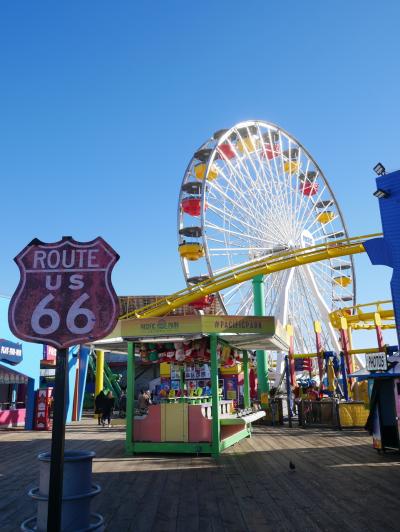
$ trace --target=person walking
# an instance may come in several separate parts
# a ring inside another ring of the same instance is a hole
[[[111,391],[110,390],[105,398],[103,409],[102,420],[102,424],[104,428],[106,422],[107,420],[107,426],[110,427],[111,415],[113,411],[115,402],[115,400]]]
[[[106,397],[103,390],[101,390],[95,399],[95,413],[97,416],[98,421],[98,425],[101,425],[103,411],[103,407],[105,403]]]
[[[126,409],[127,397],[125,391],[122,391],[119,401],[118,407],[119,409],[119,417],[124,418],[125,418],[126,414]]]

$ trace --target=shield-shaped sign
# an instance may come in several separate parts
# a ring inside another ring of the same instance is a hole
[[[21,277],[17,289],[12,298],[9,309],[9,324],[12,332],[23,340],[51,345],[57,348],[64,348],[76,344],[88,343],[104,337],[112,331],[116,324],[119,312],[119,303],[111,282],[111,274],[113,267],[119,258],[118,254],[100,237],[90,242],[78,242],[69,237],[63,237],[61,241],[54,243],[44,243],[35,239],[18,254],[15,260],[20,270]]]

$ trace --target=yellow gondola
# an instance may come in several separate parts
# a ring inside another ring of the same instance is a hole
[[[331,221],[335,218],[335,214],[331,211],[321,212],[317,217],[317,222],[318,220],[321,224],[325,224]]]
[[[179,246],[179,252],[181,257],[191,261],[197,260],[204,256],[204,249],[202,244],[191,242],[189,243],[184,243]]]
[[[206,165],[205,163],[202,163],[195,165],[194,170],[196,178],[200,180],[203,180],[205,176],[206,169]],[[218,171],[217,167],[213,164],[210,168],[206,179],[211,181],[215,179],[218,175]]]
[[[300,163],[297,161],[291,161],[289,160],[284,163],[284,172],[292,174],[297,172],[298,171],[300,167]]]
[[[343,287],[346,287],[352,283],[352,278],[347,276],[340,276],[334,278],[334,282],[338,284]]]
[[[236,147],[238,152],[242,154],[247,150],[250,153],[254,152],[257,149],[261,146],[259,139],[251,137],[247,137],[238,141]]]

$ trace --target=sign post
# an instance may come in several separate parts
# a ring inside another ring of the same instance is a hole
[[[55,395],[54,400],[51,454],[48,507],[47,531],[52,531],[50,530],[61,531],[63,480],[65,431],[65,415],[66,403],[65,399],[68,386],[68,373],[67,369],[68,361],[68,349],[57,349],[56,370],[54,392]]]
[[[57,532],[61,530],[65,428],[65,403],[68,379],[68,346],[92,342],[105,336],[113,330],[117,322],[119,311],[118,299],[111,282],[111,272],[119,257],[116,253],[101,237],[89,242],[78,242],[69,237],[64,237],[59,242],[47,244],[35,239],[19,253],[15,259],[21,274],[19,285],[12,298],[9,309],[9,323],[11,331],[18,337],[26,341],[46,344],[57,348],[55,387],[48,508],[47,531]]]

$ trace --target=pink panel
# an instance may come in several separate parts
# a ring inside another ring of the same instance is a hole
[[[400,434],[400,379],[396,378],[398,379],[394,379],[394,394],[396,406],[396,410],[398,422],[398,429]]]
[[[0,412],[0,426],[4,427],[8,427],[23,426],[25,423],[26,413],[26,409],[19,409],[15,410],[6,410]]]
[[[202,409],[201,405],[190,405],[188,408],[189,439],[189,442],[211,442],[212,426],[212,420],[205,418],[202,414]]]
[[[142,419],[135,419],[133,428],[134,436],[134,441],[161,442],[161,405],[151,405],[148,412],[147,416]]]

